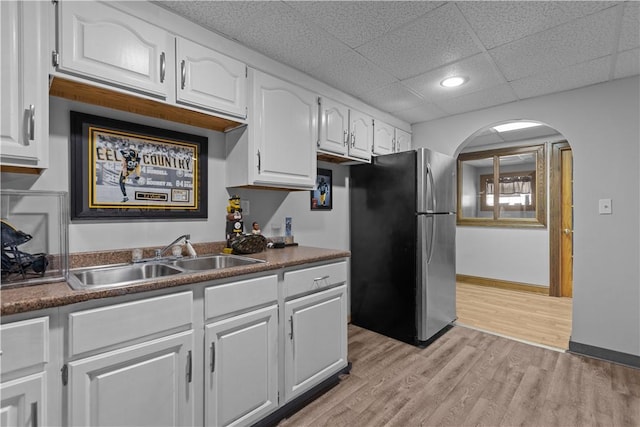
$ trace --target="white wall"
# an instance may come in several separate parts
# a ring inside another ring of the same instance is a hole
[[[639,163],[640,159],[640,79],[636,76],[574,90],[535,98],[419,124],[413,126],[413,140],[415,146],[425,146],[453,156],[462,142],[479,129],[495,122],[516,119],[527,119],[541,121],[556,129],[565,136],[573,149],[574,165],[574,284],[572,341],[640,356],[640,225],[639,217],[640,185]],[[612,198],[613,215],[598,215],[598,201],[602,198]],[[474,231],[458,227],[459,247],[468,240],[472,241]],[[517,231],[513,231],[514,239],[518,239]],[[500,245],[499,241],[484,244]]]

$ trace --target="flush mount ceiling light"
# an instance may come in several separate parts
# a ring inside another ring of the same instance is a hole
[[[468,81],[468,78],[459,76],[453,76],[455,77],[450,77],[445,79],[440,82],[440,85],[447,88],[457,87],[462,85]]]
[[[543,125],[540,123],[525,121],[518,121],[495,126],[491,128],[497,132],[505,132],[515,130],[523,129]]]

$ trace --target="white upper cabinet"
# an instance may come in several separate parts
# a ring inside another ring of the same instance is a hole
[[[177,36],[176,41],[176,74],[177,78],[176,91],[176,99],[178,103],[188,104],[205,109],[211,109],[246,118],[247,112],[247,68],[245,64],[199,44],[198,44]]]
[[[59,11],[59,59],[58,70],[141,92],[165,99],[170,91],[167,76],[167,64],[169,51],[172,47],[172,38],[168,32],[147,22],[100,2],[88,2],[62,1],[58,3]]]
[[[316,147],[318,134],[317,103],[316,95],[300,87],[259,71],[249,69],[249,80],[251,99],[249,106],[249,127],[227,133],[227,174],[226,187],[255,186],[294,189],[312,189],[315,183],[316,171]]]
[[[0,110],[0,137],[1,165],[7,165],[40,168],[48,168],[48,135],[49,131],[48,84],[48,76],[46,65],[48,54],[43,38],[48,32],[48,21],[46,11],[49,4],[45,2],[4,1],[0,3],[1,58],[0,77],[0,92],[3,106]]]
[[[374,126],[374,133],[373,154],[380,155],[389,154],[395,152],[394,128],[386,123],[375,119]]]
[[[395,131],[395,152],[408,151],[412,149],[412,136],[411,134],[400,129],[396,128]]]
[[[374,133],[372,117],[356,110],[350,109],[350,154],[351,156],[366,160],[370,160]]]
[[[349,125],[349,108],[344,105],[327,98],[321,98],[320,103],[320,137],[318,147],[319,149],[342,155],[348,155],[350,134]]]

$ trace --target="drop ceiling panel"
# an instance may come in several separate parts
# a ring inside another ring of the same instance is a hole
[[[607,80],[610,70],[611,57],[605,57],[568,67],[510,82],[517,95],[521,99],[553,93],[572,89],[602,82]]]
[[[479,54],[474,56],[403,81],[404,84],[424,96],[427,101],[434,102],[478,91],[484,88],[497,86],[505,82],[504,78],[497,72],[486,54]],[[452,88],[445,88],[439,84],[443,79],[453,76],[464,76],[469,78],[467,83],[461,86]]]
[[[640,48],[619,53],[617,56],[617,59],[615,67],[614,78],[622,78],[640,74]]]
[[[621,28],[620,40],[618,48],[621,51],[640,47],[640,3],[636,2],[628,2],[625,6]]]
[[[342,55],[337,55],[309,72],[318,79],[332,86],[358,97],[363,94],[391,84],[397,81],[392,75],[373,64],[358,53],[351,50]]]
[[[445,2],[425,1],[382,2],[378,1],[348,1],[336,2],[296,1],[286,3],[305,17],[330,33],[349,46],[355,48],[411,21],[444,3]]]
[[[401,83],[398,82],[366,94],[361,97],[362,100],[370,104],[378,105],[384,110],[393,113],[397,111],[405,110],[419,106],[424,100],[403,86]]]
[[[458,114],[516,101],[517,99],[513,90],[508,84],[504,84],[496,86],[460,96],[455,98],[441,100],[436,103],[440,108],[449,114]]]
[[[361,54],[388,71],[398,78],[403,79],[415,76],[438,67],[465,58],[481,51],[468,31],[463,19],[455,5],[451,3],[436,9],[408,25],[389,33],[362,46],[357,49]]]
[[[572,22],[572,23],[530,36],[515,42],[493,49],[490,53],[508,80],[511,81],[561,68],[570,66],[610,54],[612,49],[615,32],[616,8],[610,8],[603,11]]]
[[[409,123],[416,123],[433,120],[447,116],[447,114],[434,104],[425,103],[416,107],[401,111],[395,112],[393,115]]]
[[[574,1],[568,5],[557,1],[502,1],[498,2],[464,1],[457,4],[463,14],[486,48],[490,49],[557,26],[598,11],[611,6],[616,3],[608,2]]]

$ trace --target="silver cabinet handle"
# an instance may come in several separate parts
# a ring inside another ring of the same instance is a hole
[[[351,134],[351,147],[355,147],[355,134],[353,131]]]
[[[345,130],[343,131],[344,137],[344,142],[343,144],[344,146],[348,146],[349,140],[349,134],[347,130]]]
[[[257,152],[257,166],[258,172],[261,172],[261,154],[259,150]]]
[[[321,277],[315,278],[313,279],[314,283],[316,281],[320,281],[324,280],[329,279],[330,275],[326,275]]]
[[[292,317],[291,315],[289,320],[291,329],[290,336],[290,340],[293,340],[294,336],[293,323],[293,315]]]
[[[212,342],[211,345],[211,352],[210,369],[211,373],[215,372],[215,342]]]
[[[165,79],[166,71],[166,61],[165,52],[162,52],[160,56],[160,82],[163,83]]]
[[[32,104],[30,104],[29,109],[29,118],[28,133],[29,131],[28,140],[33,141],[35,137],[35,106]]]
[[[184,60],[182,60],[181,63],[181,89],[183,89],[184,90],[186,82],[186,65]]]

